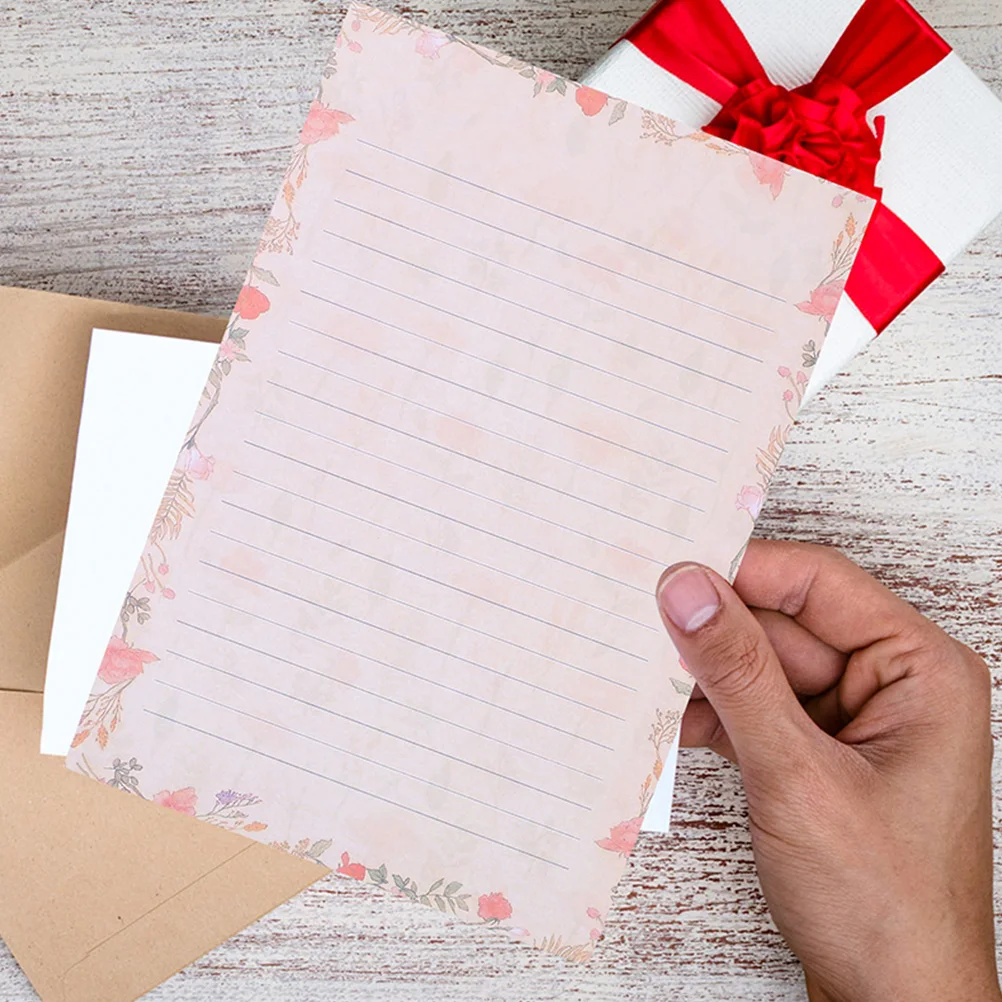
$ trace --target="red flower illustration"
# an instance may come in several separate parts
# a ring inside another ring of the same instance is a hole
[[[439,50],[450,42],[450,38],[440,32],[424,30],[421,33],[415,46],[415,51],[426,58],[433,59],[437,59],[439,54]]]
[[[299,137],[299,142],[304,145],[311,145],[328,139],[338,134],[341,125],[354,121],[353,115],[327,107],[314,99],[310,107]]]
[[[811,292],[809,300],[797,304],[797,308],[804,313],[815,315],[823,318],[830,324],[845,286],[844,279],[826,283],[818,287]]]
[[[777,198],[782,191],[785,179],[790,170],[790,168],[778,160],[749,151],[748,155],[751,163],[754,175],[760,184],[769,186],[773,199]]]
[[[192,445],[186,451],[183,464],[185,470],[193,479],[206,480],[211,476],[214,468],[214,457],[204,455],[196,446]]]
[[[575,100],[586,116],[592,117],[601,112],[608,102],[608,95],[604,93],[586,86],[579,86],[576,91]]]
[[[764,493],[761,487],[756,485],[744,485],[736,496],[735,507],[739,510],[746,510],[753,519],[758,519],[764,500]]]
[[[501,892],[494,892],[489,894],[481,895],[478,901],[478,916],[489,924],[496,924],[510,918],[513,910],[511,904]]]
[[[596,840],[596,844],[601,848],[618,853],[626,858],[632,852],[637,840],[642,822],[642,815],[620,823],[610,829],[610,837]]]
[[[195,816],[196,812],[197,797],[196,792],[191,786],[174,791],[163,790],[154,795],[153,802],[159,805],[189,816]]]
[[[245,284],[238,295],[234,309],[235,313],[243,319],[248,320],[254,320],[270,308],[270,300],[261,290]]]
[[[348,853],[344,852],[341,856],[341,864],[336,870],[337,873],[343,875],[359,880],[364,880],[367,872],[365,866],[357,862],[352,863]]]
[[[148,651],[131,647],[119,637],[113,636],[108,644],[97,675],[106,683],[112,685],[133,679],[143,672],[145,665],[159,660],[157,656]]]

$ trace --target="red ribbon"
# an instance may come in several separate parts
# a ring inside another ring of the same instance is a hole
[[[625,37],[658,65],[724,106],[705,130],[879,199],[881,192],[872,182],[884,126],[879,117],[872,132],[864,113],[928,71],[951,51],[947,45],[905,0],[865,0],[812,82],[790,92],[771,82],[749,43],[722,0],[662,0]],[[878,333],[945,269],[935,253],[897,216],[881,202],[874,212],[846,285],[846,291]]]

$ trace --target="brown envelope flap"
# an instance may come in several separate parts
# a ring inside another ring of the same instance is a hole
[[[65,525],[91,328],[104,327],[209,341],[220,340],[226,321],[216,318],[0,286],[0,478],[0,628],[0,641],[4,656],[0,663],[0,688],[41,690],[57,582],[62,530]]]
[[[43,999],[58,1002],[129,1002],[327,873],[324,868],[152,804],[68,771],[60,759],[38,755],[42,699],[39,694],[0,692],[0,826],[0,933]]]

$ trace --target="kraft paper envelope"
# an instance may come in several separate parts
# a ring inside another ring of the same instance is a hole
[[[66,770],[60,760],[38,754],[44,675],[91,328],[102,327],[218,341],[224,325],[219,319],[0,287],[0,711],[0,933],[44,1000],[58,1002],[123,1002],[134,999],[325,874],[325,868],[107,789]]]

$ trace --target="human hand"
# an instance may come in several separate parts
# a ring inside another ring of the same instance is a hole
[[[746,791],[754,852],[762,888],[777,926],[803,964],[812,1002],[999,1002],[993,922],[990,677],[984,662],[839,553],[822,547],[752,540],[732,589],[719,575],[693,564],[677,564],[662,575],[657,598],[666,628],[699,687],[683,718],[681,744],[708,747],[739,763]]]

